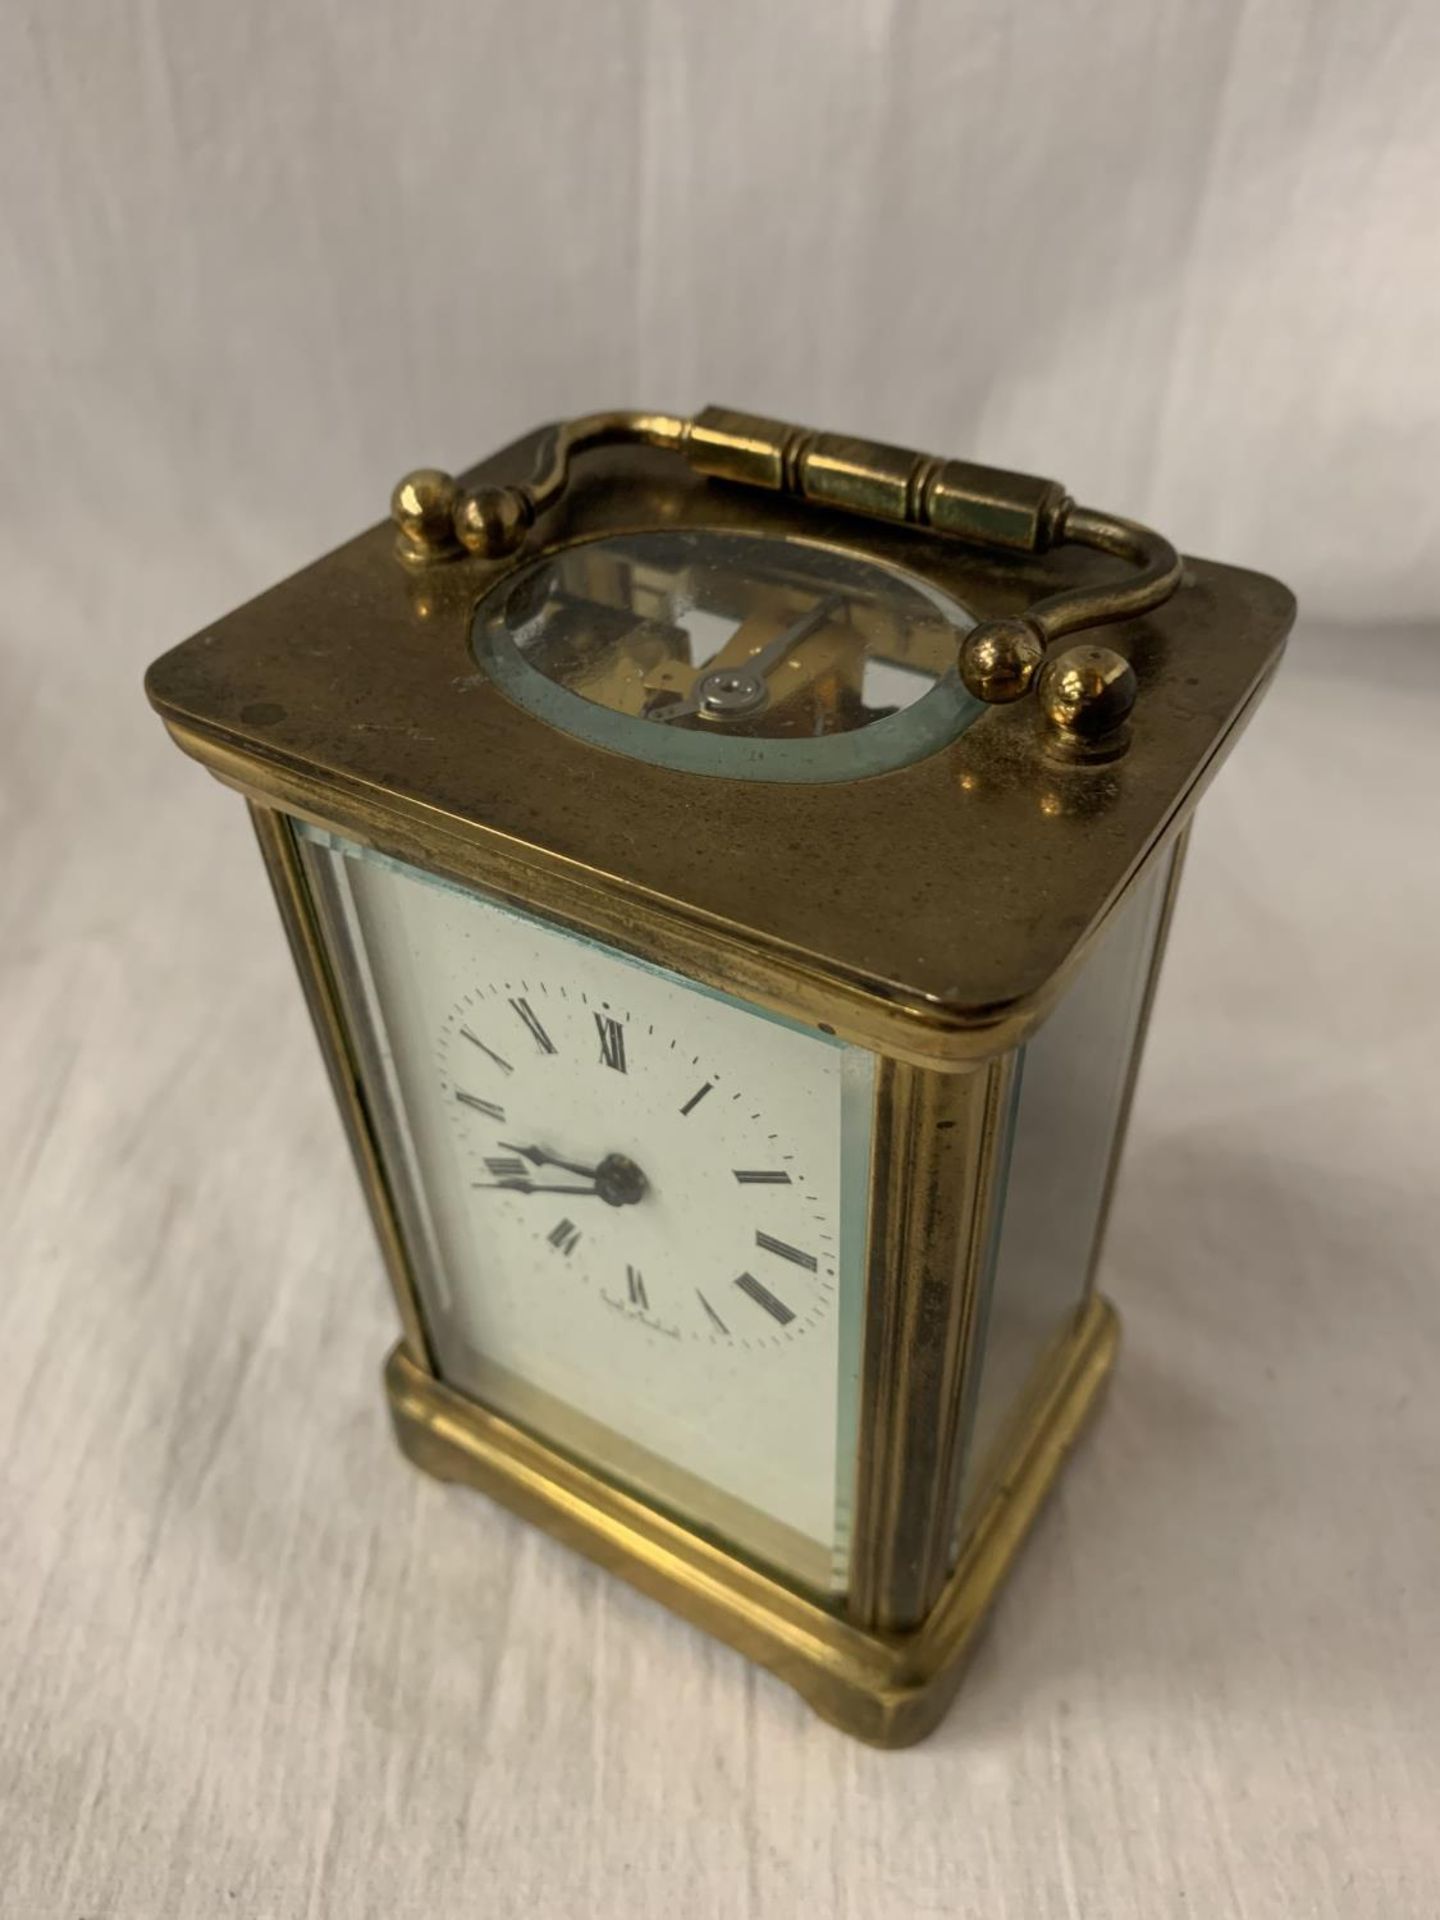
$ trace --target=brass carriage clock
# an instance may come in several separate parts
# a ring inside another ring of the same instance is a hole
[[[1294,607],[1267,577],[1177,556],[1155,533],[1075,504],[1052,483],[710,408],[694,417],[606,413],[527,437],[459,481],[427,469],[400,482],[388,526],[374,528],[160,659],[147,686],[175,741],[248,799],[395,1288],[403,1331],[386,1376],[399,1443],[421,1467],[482,1489],[778,1673],[833,1722],[876,1744],[923,1736],[953,1694],[967,1647],[1112,1362],[1116,1319],[1093,1285],[1097,1252],[1191,809],[1273,673]]]

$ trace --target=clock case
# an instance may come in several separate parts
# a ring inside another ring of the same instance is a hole
[[[1191,812],[1273,674],[1294,614],[1291,595],[1269,577],[1186,559],[1158,604],[1130,618],[1117,559],[1154,556],[1044,541],[1059,488],[711,409],[694,420],[620,414],[524,436],[463,477],[470,546],[405,522],[371,528],[159,659],[146,689],[176,743],[248,801],[393,1284],[403,1332],[385,1374],[399,1444],[424,1469],[480,1488],[783,1677],[825,1717],[873,1744],[906,1745],[932,1728],[953,1694],[973,1635],[1102,1385],[1116,1348],[1116,1316],[1092,1286],[1106,1208],[1089,1251],[1087,1302],[1012,1412],[959,1534],[964,1431],[982,1358],[982,1282],[998,1185],[1000,1127],[1022,1043],[1047,1014],[1135,886],[1169,860],[1166,899],[1144,1002],[1147,1016]],[[838,1605],[795,1591],[439,1381],[382,1157],[287,815],[465,884],[761,1007],[834,1033],[877,1054],[860,1425],[850,1588]],[[517,708],[476,669],[469,641],[475,603],[513,569],[574,540],[657,527],[788,533],[876,556],[934,584],[988,622],[1079,601],[1135,674],[1135,712],[1094,749],[1048,722],[1034,696],[991,706],[948,746],[911,766],[852,783],[776,785],[667,770],[587,744]]]

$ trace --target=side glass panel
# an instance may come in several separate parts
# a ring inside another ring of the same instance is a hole
[[[297,826],[299,850],[345,1011],[437,1366],[444,1381],[680,1518],[821,1594],[845,1590],[854,1467],[873,1079],[873,1056],[343,840]]]
[[[987,1299],[981,1331],[978,1389],[970,1419],[960,1534],[963,1538],[1008,1422],[1083,1303],[1108,1183],[1172,864],[1168,858],[1139,888],[1044,1025],[1020,1051],[1001,1163],[1001,1194],[994,1223]]]

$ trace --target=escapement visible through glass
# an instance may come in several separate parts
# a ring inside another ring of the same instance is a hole
[[[801,540],[708,530],[644,532],[595,540],[545,555],[483,600],[476,619],[476,652],[511,696],[574,733],[669,764],[778,777],[825,777],[814,758],[755,753],[757,743],[812,744],[881,727],[884,735],[849,768],[853,774],[905,763],[955,736],[973,709],[954,672],[959,643],[973,618],[947,595],[886,564]],[[584,701],[600,714],[588,715],[539,691],[537,681]],[[893,725],[924,705],[917,724]]]

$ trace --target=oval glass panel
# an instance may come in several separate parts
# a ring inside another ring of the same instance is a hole
[[[854,779],[904,766],[947,745],[984,709],[964,691],[955,668],[959,642],[975,620],[958,602],[897,567],[805,540],[701,529],[608,536],[545,555],[498,584],[476,609],[473,639],[477,660],[508,695],[532,713],[595,744],[670,768],[738,778],[807,781]]]

